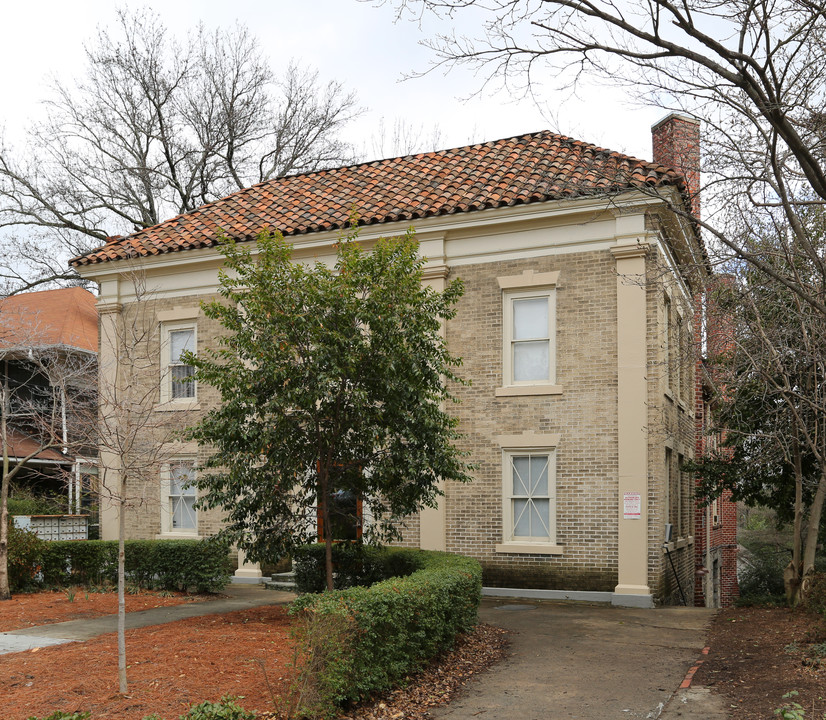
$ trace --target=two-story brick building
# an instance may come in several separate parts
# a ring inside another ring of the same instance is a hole
[[[252,240],[264,228],[279,229],[293,244],[296,259],[325,259],[357,210],[363,244],[414,227],[427,263],[425,280],[437,289],[458,275],[467,289],[444,333],[451,349],[464,358],[463,373],[473,384],[454,388],[464,440],[477,467],[472,484],[446,486],[439,506],[407,519],[404,543],[472,555],[481,561],[490,592],[510,588],[547,597],[577,597],[638,606],[680,601],[674,574],[664,552],[666,523],[675,530],[668,546],[688,601],[694,594],[693,506],[691,480],[679,471],[681,461],[693,456],[695,443],[695,367],[692,337],[693,297],[706,270],[705,255],[689,213],[698,187],[699,129],[691,120],[671,115],[655,127],[655,163],[635,159],[546,131],[482,144],[275,179],[238,192],[156,226],[109,242],[105,247],[72,261],[80,276],[99,282],[102,328],[114,329],[138,302],[129,275],[139,269],[151,299],[142,301],[157,358],[145,378],[157,380],[156,413],[185,410],[192,421],[218,400],[210,389],[179,381],[189,370],[179,362],[181,349],[209,347],[219,330],[206,320],[198,304],[215,296],[221,256],[216,247],[221,230],[238,240]],[[127,533],[134,537],[203,536],[220,528],[220,514],[193,511],[194,490],[186,484],[204,450],[180,443],[171,461],[144,487],[145,504],[127,519]],[[116,508],[104,508],[104,536],[113,537],[117,526]],[[116,353],[101,343],[101,376]],[[117,484],[117,467],[108,480]]]

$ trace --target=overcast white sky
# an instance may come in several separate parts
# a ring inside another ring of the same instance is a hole
[[[247,25],[258,36],[277,70],[284,68],[292,57],[318,69],[323,80],[336,79],[357,93],[365,112],[348,131],[348,139],[369,153],[383,116],[388,127],[400,116],[427,134],[438,124],[443,148],[549,129],[628,154],[650,159],[650,126],[665,114],[659,108],[632,108],[621,93],[600,88],[576,98],[544,95],[541,108],[530,98],[513,98],[486,90],[478,97],[462,102],[482,84],[468,71],[436,72],[403,82],[403,75],[427,69],[432,55],[418,43],[429,32],[446,29],[446,25],[429,20],[422,29],[410,21],[395,21],[394,8],[347,0],[175,0],[166,2],[120,3],[127,7],[147,6],[159,13],[172,33],[183,38],[200,20],[208,27],[231,26],[236,20]],[[0,122],[8,139],[20,143],[28,120],[37,117],[49,77],[56,76],[67,81],[82,74],[84,65],[83,44],[93,37],[97,26],[114,24],[115,4],[108,0],[41,1],[6,4],[2,12],[3,40],[0,44]],[[471,36],[476,33],[469,16],[461,31]]]

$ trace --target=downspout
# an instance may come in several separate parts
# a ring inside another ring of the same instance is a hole
[[[714,582],[713,573],[713,566],[711,554],[711,527],[713,519],[711,504],[707,504],[705,508],[706,519],[705,526],[705,567],[704,584],[705,606],[709,608],[714,606],[713,587]]]

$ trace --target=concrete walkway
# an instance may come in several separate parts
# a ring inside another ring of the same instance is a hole
[[[482,621],[512,630],[512,656],[467,684],[464,692],[447,706],[430,711],[434,717],[461,720],[516,718],[523,720],[573,719],[584,720],[606,720],[612,718],[677,718],[703,720],[727,717],[713,714],[716,697],[702,694],[703,706],[693,696],[676,705],[668,703],[705,646],[706,628],[715,611],[691,608],[631,609],[599,605],[485,598],[480,613]]]
[[[226,596],[203,602],[156,608],[126,614],[126,629],[132,629],[161,624],[192,617],[225,613],[260,606],[286,604],[296,597],[291,593],[266,590],[260,585],[231,584],[221,592]],[[98,618],[75,620],[0,633],[0,654],[23,651],[37,647],[44,647],[63,643],[86,640],[104,634],[117,632],[117,615],[107,615]]]

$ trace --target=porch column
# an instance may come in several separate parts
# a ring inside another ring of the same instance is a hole
[[[648,582],[647,501],[648,487],[647,468],[648,438],[646,356],[647,351],[645,255],[648,247],[645,243],[636,242],[612,247],[617,268],[618,472],[618,582],[612,602],[617,605],[652,606],[653,602]]]
[[[263,574],[259,564],[248,561],[246,555],[243,550],[238,549],[238,567],[234,574],[233,583],[245,583],[254,584],[263,582]]]

